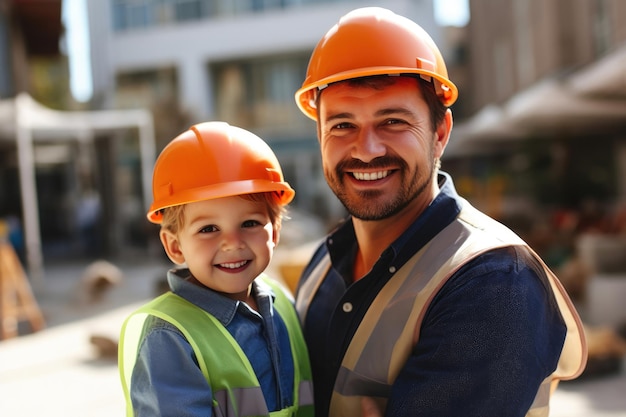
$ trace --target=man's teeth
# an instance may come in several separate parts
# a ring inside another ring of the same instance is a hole
[[[248,261],[239,261],[241,262],[232,263],[228,263],[220,264],[221,267],[231,269],[236,269],[241,267],[248,263]]]
[[[370,172],[365,173],[361,172],[353,172],[353,176],[358,180],[367,181],[378,180],[384,178],[389,174],[389,170],[384,170],[386,171]]]

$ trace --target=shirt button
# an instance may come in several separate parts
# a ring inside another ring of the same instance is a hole
[[[395,273],[396,271],[396,267],[394,266],[390,266],[388,270],[391,273]]]
[[[344,312],[348,313],[352,311],[353,307],[353,305],[349,302],[345,302],[342,307]]]

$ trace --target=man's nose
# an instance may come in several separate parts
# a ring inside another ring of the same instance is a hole
[[[386,147],[383,142],[378,136],[374,130],[369,128],[367,129],[361,129],[353,145],[352,152],[352,157],[367,163],[372,161],[374,159],[386,155]]]

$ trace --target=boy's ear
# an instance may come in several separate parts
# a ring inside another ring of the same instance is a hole
[[[162,244],[164,248],[167,255],[172,262],[176,264],[181,265],[185,263],[184,255],[180,247],[180,243],[177,236],[171,232],[167,230],[161,230],[159,235]]]
[[[278,245],[278,244],[280,237],[280,227],[274,226],[273,229],[273,239],[274,246]]]

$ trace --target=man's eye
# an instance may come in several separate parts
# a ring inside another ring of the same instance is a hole
[[[342,122],[344,123],[339,123],[333,126],[335,127],[332,128],[337,129],[347,129],[353,126],[351,124],[347,122]]]

